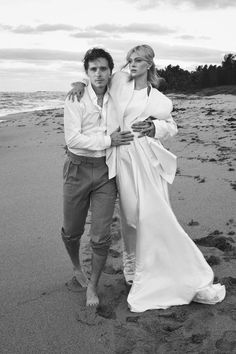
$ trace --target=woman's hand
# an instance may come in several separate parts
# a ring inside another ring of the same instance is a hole
[[[137,122],[132,125],[131,127],[134,132],[140,132],[140,134],[138,137],[148,136],[149,137],[154,137],[155,135],[155,124],[154,126],[151,116],[144,121]]]
[[[74,101],[76,96],[78,102],[80,102],[81,98],[83,97],[84,93],[85,84],[84,84],[80,82],[74,82],[76,83],[72,83],[73,88],[67,93],[67,97],[68,97],[70,101],[71,99],[73,103]]]

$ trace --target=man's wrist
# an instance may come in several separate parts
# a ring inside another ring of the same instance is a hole
[[[71,86],[74,87],[79,86],[81,84],[85,85],[83,86],[88,86],[89,82],[88,78],[84,77],[80,77],[79,76],[78,81],[72,83]]]

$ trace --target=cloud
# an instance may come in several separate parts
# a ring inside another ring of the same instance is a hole
[[[96,30],[111,33],[111,32],[126,33],[135,33],[156,34],[169,34],[175,32],[175,30],[156,24],[151,24],[147,23],[143,24],[139,23],[132,23],[132,24],[124,26],[120,25],[108,24],[102,24],[92,27]]]
[[[81,61],[85,52],[78,52],[38,49],[16,49],[0,49],[0,80],[1,90],[63,90],[68,91],[71,82],[76,81],[79,73],[83,71],[83,66]],[[152,46],[156,53],[156,64],[159,68],[170,64],[175,65],[179,64],[183,68],[189,67],[190,62],[192,67],[191,70],[196,66],[206,64],[220,64],[225,53],[218,50],[209,49],[200,47],[191,47],[174,45],[172,46],[162,42],[149,41],[148,44]],[[141,41],[127,40],[120,39],[115,41],[107,38],[102,40],[101,46],[108,50],[111,54],[116,64],[116,69],[119,69],[125,62],[125,58],[127,51],[135,45],[139,45]],[[94,46],[94,42],[90,46]]]
[[[151,35],[163,35],[173,33],[176,31],[168,27],[155,24],[146,23],[142,24],[138,23],[132,23],[128,25],[124,25],[110,24],[103,23],[101,24],[84,28],[81,28],[70,25],[64,24],[42,24],[35,27],[24,25],[20,25],[15,27],[2,24],[0,24],[0,29],[9,31],[14,33],[25,34],[37,34],[47,32],[62,31],[66,31],[71,32],[77,30],[76,33],[71,34],[72,37],[79,38],[105,38],[113,35],[117,37],[122,33],[139,33]]]
[[[190,35],[185,34],[185,35],[176,36],[177,39],[188,40],[195,40],[199,39],[208,40],[211,38],[207,36],[200,36],[198,37]]]
[[[112,35],[111,34],[103,32],[92,31],[80,30],[82,31],[72,34],[71,33],[71,37],[80,38],[108,38]]]
[[[2,24],[0,26],[1,29],[10,31],[10,32],[22,34],[37,34],[45,32],[64,31],[72,31],[79,28],[74,26],[65,24],[42,24],[35,27],[23,25],[20,25],[15,27]]]
[[[2,76],[15,75],[21,76],[22,75],[29,75],[27,76],[34,75],[44,74],[46,75],[50,73],[51,74],[59,72],[62,73],[66,73],[67,75],[71,74],[75,75],[76,72],[83,72],[84,70],[81,62],[79,65],[75,63],[71,65],[67,65],[63,63],[59,65],[55,66],[56,65],[37,65],[37,67],[31,63],[26,66],[25,63],[20,63],[16,68],[12,65],[5,66],[1,65],[1,61],[0,63],[0,75]]]
[[[11,49],[7,48],[5,49],[0,49],[0,57],[2,62],[21,63],[28,63],[33,64],[37,67],[43,63],[49,65],[60,66],[64,63],[67,67],[68,71],[73,71],[74,69],[82,69],[81,62],[84,56],[84,51],[80,52],[42,49],[25,49],[17,48]],[[159,60],[171,63],[174,62],[192,62],[204,64],[216,63],[220,63],[225,53],[221,50],[183,45],[170,45],[163,42],[150,41],[147,43],[154,48],[156,55],[156,62],[158,66],[158,60]],[[118,67],[125,63],[125,57],[128,50],[136,45],[140,45],[140,41],[136,40],[126,40],[118,39],[114,41],[112,38],[104,38],[102,41],[95,44],[93,39],[90,40],[90,46],[100,46],[108,50],[112,55],[117,66]]]
[[[4,48],[6,49],[0,49],[0,56],[1,60],[5,60],[28,61],[57,61],[55,60],[64,61],[81,61],[85,53],[81,52],[62,51],[58,50],[36,49],[8,48]]]
[[[194,40],[197,38],[195,36],[189,35],[179,35],[181,36],[177,36],[176,38],[186,40]]]
[[[71,35],[72,37],[79,38],[95,39],[104,38],[109,38],[112,36],[119,39],[121,33],[122,34],[131,33],[153,35],[164,35],[177,32],[173,29],[156,24],[147,24],[133,23],[128,25],[107,24],[105,23],[94,26],[89,27]]]
[[[161,42],[149,41],[144,44],[149,44],[155,50],[157,62],[158,64],[158,59],[169,61],[171,64],[171,60],[183,62],[187,62],[206,63],[220,63],[225,52],[215,49],[210,49],[202,47],[198,47],[181,45],[171,45]],[[119,53],[119,58],[121,53],[123,53],[123,63],[125,62],[125,58],[127,51],[136,45],[140,45],[140,41],[134,40],[117,40],[115,41],[108,39],[103,40],[103,45],[111,51]]]
[[[5,30],[11,30],[12,27],[8,25],[0,24],[0,29]]]
[[[164,4],[168,4],[176,6],[186,5],[189,6],[189,5],[199,9],[211,8],[220,8],[235,7],[236,5],[236,1],[234,0],[129,0],[132,2],[136,4],[138,8],[143,9],[147,9],[146,10],[158,7],[160,5]]]

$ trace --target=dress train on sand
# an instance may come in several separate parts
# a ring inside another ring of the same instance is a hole
[[[142,312],[149,309],[164,309],[171,306],[187,304],[193,301],[209,304],[214,304],[223,300],[225,296],[225,287],[219,284],[213,284],[214,273],[206,261],[202,253],[180,225],[175,216],[170,205],[166,180],[162,176],[162,165],[154,159],[149,137],[135,138],[131,145],[119,147],[117,163],[118,172],[117,179],[120,192],[120,197],[122,221],[122,231],[125,243],[133,242],[136,246],[134,252],[136,256],[136,268],[132,286],[127,300],[131,311],[136,312]]]

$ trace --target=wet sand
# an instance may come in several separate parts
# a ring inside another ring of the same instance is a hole
[[[108,260],[102,276],[99,292],[101,304],[97,310],[85,308],[85,291],[69,291],[65,284],[72,278],[71,266],[60,237],[62,214],[62,169],[64,158],[63,113],[61,109],[40,111],[2,117],[4,121],[0,123],[0,142],[2,166],[0,175],[1,217],[0,260],[1,315],[0,328],[0,353],[110,353],[215,353],[220,354],[236,352],[236,298],[235,191],[236,187],[234,154],[236,126],[236,96],[227,94],[211,96],[187,95],[170,95],[174,103],[173,115],[179,127],[179,135],[163,143],[178,157],[178,169],[175,181],[170,187],[171,204],[180,223],[200,248],[214,270],[216,280],[226,285],[227,295],[223,302],[214,306],[192,303],[187,306],[176,306],[166,310],[154,310],[139,314],[129,312],[126,301],[128,290],[125,286],[122,271],[122,248],[119,221],[119,209],[117,204],[111,231],[113,238]],[[90,220],[88,216],[86,230],[83,238],[82,253],[85,269],[89,274],[91,253],[89,245],[89,230]]]

